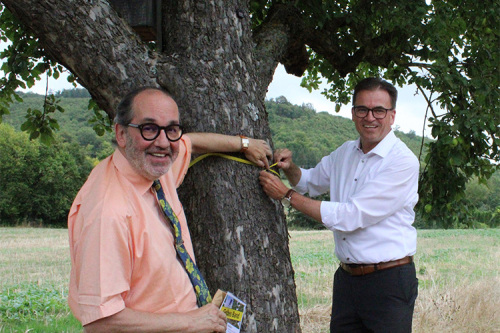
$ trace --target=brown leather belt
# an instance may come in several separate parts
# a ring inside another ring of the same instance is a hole
[[[413,262],[413,256],[408,256],[401,259],[392,261],[375,264],[352,264],[340,263],[341,268],[353,276],[359,276],[366,275],[372,273],[376,271],[392,268],[408,264]]]

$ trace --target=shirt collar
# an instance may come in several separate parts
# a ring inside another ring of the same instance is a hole
[[[152,181],[137,173],[130,163],[118,148],[113,154],[113,162],[115,166],[119,172],[125,178],[134,186],[139,193],[143,194],[147,191],[152,187],[153,181]]]
[[[382,157],[383,158],[388,155],[389,152],[397,141],[398,140],[396,136],[395,135],[393,130],[391,130],[371,151],[366,154],[376,154]],[[360,145],[361,143],[360,138],[357,139],[357,143],[356,145],[357,149],[361,151]]]

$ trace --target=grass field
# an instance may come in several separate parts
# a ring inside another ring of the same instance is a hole
[[[465,333],[490,332],[500,332],[500,229],[488,230],[419,230],[418,235],[418,248],[415,260],[419,282],[419,295],[416,302],[413,327],[415,332],[461,332]],[[334,246],[332,233],[328,231],[291,231],[291,244],[290,248],[293,265],[295,270],[298,300],[303,333],[329,332],[330,306],[334,272],[338,266],[338,261],[333,253]]]
[[[421,230],[418,234],[418,251],[415,259],[419,281],[419,296],[416,303],[413,332],[500,332],[500,229],[484,230]],[[0,332],[82,332],[79,323],[72,317],[66,304],[67,288],[70,264],[66,229],[0,228]],[[328,332],[333,273],[339,264],[333,253],[333,235],[327,231],[290,231],[290,249],[296,277],[297,293],[303,333],[315,333]]]

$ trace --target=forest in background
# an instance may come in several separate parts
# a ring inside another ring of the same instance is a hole
[[[21,224],[62,227],[66,225],[67,212],[77,192],[94,166],[114,150],[111,140],[113,135],[99,127],[102,136],[97,135],[94,129],[97,121],[88,110],[90,97],[86,89],[74,89],[57,92],[55,96],[65,111],[56,113],[60,129],[53,144],[47,146],[36,140],[30,140],[29,135],[21,131],[25,119],[26,109],[43,109],[44,96],[31,93],[21,94],[23,101],[15,103],[10,107],[10,114],[3,117],[4,124],[0,124],[0,225],[17,225]],[[324,112],[318,112],[309,104],[293,105],[284,97],[266,100],[266,105],[275,148],[289,148],[293,153],[295,162],[304,168],[313,167],[324,156],[330,153],[346,141],[356,139],[358,136],[352,120]],[[466,194],[468,216],[457,228],[498,227],[500,223],[500,176],[497,171],[485,185],[473,181],[468,184]],[[421,138],[413,131],[404,133],[395,128],[396,135],[424,162],[425,146]],[[320,225],[296,211],[290,211],[287,216],[289,226],[303,228],[316,228]],[[432,221],[426,221],[417,216],[415,225],[420,228],[438,228],[442,226]],[[424,142],[431,141],[427,137]],[[322,199],[329,198],[325,194]]]

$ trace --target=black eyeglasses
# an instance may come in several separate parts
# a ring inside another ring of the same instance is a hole
[[[359,118],[365,118],[368,114],[371,111],[374,118],[379,119],[384,119],[386,116],[388,111],[391,111],[395,109],[388,109],[381,107],[376,107],[372,109],[368,108],[364,106],[353,106],[352,109],[353,110],[355,115]]]
[[[130,123],[126,126],[138,128],[144,140],[148,141],[152,141],[156,139],[160,134],[162,129],[165,131],[167,138],[170,142],[174,142],[179,140],[183,134],[183,126],[176,124],[172,125],[164,126],[163,127],[153,123],[147,123],[138,125]]]

